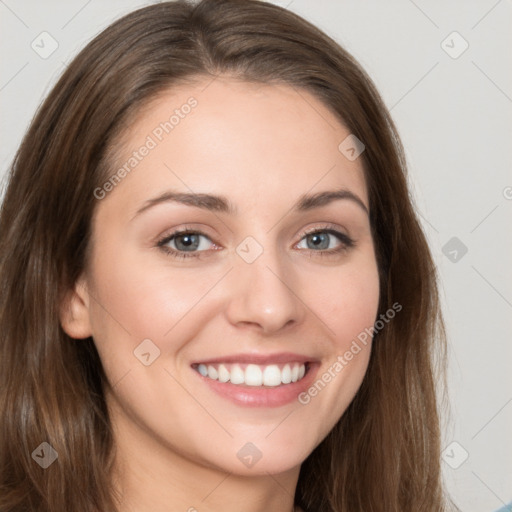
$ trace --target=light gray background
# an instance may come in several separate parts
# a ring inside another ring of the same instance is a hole
[[[408,154],[411,189],[441,275],[442,297],[450,344],[450,365],[449,378],[452,412],[445,429],[443,466],[450,493],[463,511],[490,512],[512,501],[512,389],[510,373],[512,358],[512,246],[511,237],[512,189],[512,67],[509,62],[512,45],[512,4],[510,0],[451,1],[401,0],[388,1],[278,0],[272,2],[288,8],[316,24],[351,52],[373,78],[395,120]],[[36,109],[66,65],[91,38],[118,17],[149,2],[130,0],[70,0],[64,1],[0,0],[1,67],[0,72],[1,137],[0,156],[2,179]],[[51,40],[40,40],[45,30],[59,43],[55,53],[44,59],[30,47],[33,42],[49,50]],[[470,47],[458,57],[466,40]]]

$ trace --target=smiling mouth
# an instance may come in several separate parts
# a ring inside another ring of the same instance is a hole
[[[309,369],[309,363],[291,362],[293,363],[264,365],[250,364],[227,363],[211,364],[195,364],[191,367],[205,378],[225,383],[229,382],[234,385],[253,387],[275,387],[290,384],[300,381],[307,373]]]

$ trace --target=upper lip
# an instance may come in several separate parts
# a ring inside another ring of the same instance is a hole
[[[268,354],[254,354],[256,353],[235,354],[218,357],[207,359],[201,359],[192,364],[211,364],[230,363],[253,364],[264,365],[296,362],[303,363],[311,363],[319,361],[312,357],[289,352],[280,352],[282,353]]]

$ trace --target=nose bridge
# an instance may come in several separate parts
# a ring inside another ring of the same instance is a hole
[[[300,301],[295,292],[296,285],[291,265],[286,255],[272,239],[270,235],[265,237],[264,244],[258,241],[253,237],[247,237],[235,248],[237,253],[235,267],[231,277],[233,285],[228,310],[229,319],[233,324],[242,323],[258,324],[266,332],[276,331],[292,322],[299,322],[303,313]]]

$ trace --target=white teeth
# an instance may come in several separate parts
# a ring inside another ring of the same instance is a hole
[[[261,369],[256,365],[250,364],[246,367],[245,374],[245,384],[249,386],[262,386],[263,377]]]
[[[224,365],[220,364],[218,370],[218,380],[221,382],[226,382],[230,380],[230,374],[229,372]]]
[[[231,367],[230,378],[230,380],[232,384],[243,384],[245,381],[245,376],[244,372],[237,363]]]
[[[281,372],[277,365],[271,365],[266,367],[265,368],[263,374],[263,384],[266,386],[277,386],[281,384]]]
[[[236,385],[244,384],[247,386],[260,387],[262,386],[273,387],[298,381],[303,378],[306,372],[306,364],[292,363],[286,364],[281,368],[278,364],[264,365],[248,364],[244,370],[240,364],[225,364],[212,365],[199,364],[196,369],[202,376],[225,383],[230,382]]]
[[[292,374],[291,369],[289,364],[286,364],[283,369],[282,372],[281,379],[283,384],[288,384],[291,382],[292,378]]]
[[[212,379],[217,380],[218,378],[218,372],[215,367],[214,367],[210,365],[208,367],[208,377]]]

